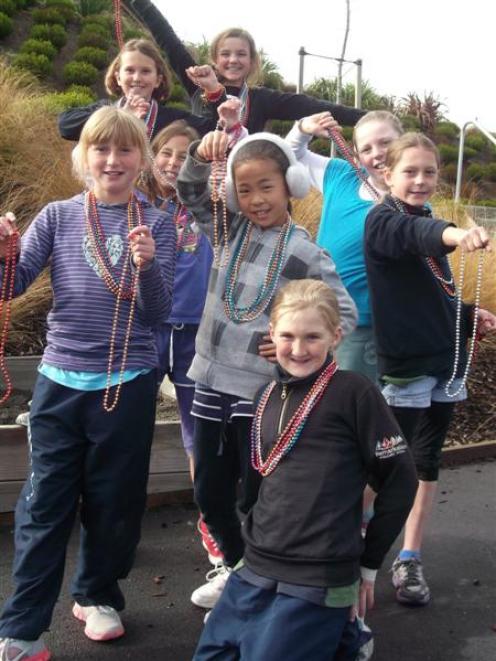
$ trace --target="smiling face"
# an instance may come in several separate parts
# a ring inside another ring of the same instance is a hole
[[[422,207],[435,191],[437,184],[439,171],[436,154],[432,151],[423,147],[410,147],[403,150],[399,159],[393,167],[385,170],[385,181],[391,194],[407,204],[413,206]]]
[[[182,165],[186,159],[188,147],[191,141],[187,136],[179,135],[170,138],[160,149],[155,157],[154,161],[162,176],[170,185],[170,188],[175,188],[176,184],[177,176]],[[163,188],[165,182],[162,179],[157,181],[160,188]]]
[[[399,137],[399,133],[390,122],[382,120],[372,120],[362,124],[356,128],[354,137],[355,147],[359,160],[370,176],[373,185],[382,189],[384,189],[385,184],[384,179],[384,174],[385,160],[388,147],[395,139]]]
[[[163,76],[158,74],[157,67],[153,59],[137,50],[123,52],[120,59],[120,65],[115,75],[117,82],[125,97],[138,96],[144,98],[147,102],[151,100],[154,90],[159,87]]]
[[[319,370],[323,365],[329,353],[334,350],[341,338],[341,328],[331,329],[319,310],[313,307],[308,307],[297,311],[289,311],[281,315],[270,329],[271,338],[276,348],[277,361],[283,369],[294,377],[303,378]]]
[[[234,181],[240,210],[249,220],[263,229],[282,225],[287,221],[288,212],[289,195],[285,179],[278,165],[274,160],[267,158],[242,161],[234,167]]]
[[[215,64],[218,75],[229,85],[241,87],[251,72],[252,62],[249,43],[245,39],[234,37],[228,37],[220,42],[217,51],[215,59]]]
[[[87,150],[86,159],[87,170],[93,182],[93,191],[97,199],[110,204],[127,202],[133,190],[135,181],[144,165],[143,156],[138,146],[119,145],[114,142],[90,144]]]

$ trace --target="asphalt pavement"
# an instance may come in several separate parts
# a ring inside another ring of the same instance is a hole
[[[425,569],[433,597],[428,607],[412,609],[400,606],[395,602],[389,571],[395,550],[390,553],[378,578],[375,609],[369,614],[368,621],[375,633],[376,651],[373,658],[377,661],[494,661],[496,657],[496,462],[488,460],[477,464],[442,470],[434,515],[428,530],[423,556]],[[127,632],[122,639],[109,643],[95,643],[85,638],[82,625],[72,617],[68,586],[77,551],[77,531],[72,537],[68,552],[66,577],[62,594],[56,607],[51,630],[44,635],[56,661],[118,661],[130,659],[149,661],[190,661],[202,627],[203,613],[188,601],[191,591],[202,583],[209,566],[196,534],[196,511],[192,503],[167,506],[147,512],[144,520],[143,535],[134,570],[123,584],[128,606],[122,616]],[[10,574],[13,551],[13,526],[1,526],[0,531],[0,602],[5,599],[11,588]],[[275,659],[269,657],[266,661],[292,661]]]

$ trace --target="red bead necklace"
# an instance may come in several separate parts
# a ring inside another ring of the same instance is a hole
[[[210,181],[213,223],[213,246],[214,260],[217,266],[224,267],[229,260],[228,229],[226,191],[227,159],[225,154],[223,159],[212,161]],[[222,246],[224,246],[224,257],[221,264],[220,258]],[[221,209],[221,228],[219,228],[219,205]]]
[[[5,403],[10,396],[13,388],[11,379],[6,364],[5,351],[10,323],[11,315],[11,305],[13,297],[17,256],[17,245],[19,237],[19,233],[15,228],[12,233],[6,240],[7,253],[6,251],[2,283],[0,294],[0,318],[3,318],[0,340],[0,369],[6,385],[6,390],[0,401],[0,405]],[[4,305],[5,307],[5,317],[4,314]]]
[[[123,257],[123,266],[118,282],[112,272],[112,267],[106,244],[105,236],[99,219],[95,195],[91,192],[87,192],[85,196],[85,214],[87,233],[91,244],[104,282],[111,293],[115,295],[116,299],[114,310],[107,367],[107,377],[103,402],[103,407],[106,412],[114,411],[118,403],[123,382],[123,376],[125,371],[136,304],[140,268],[137,264],[135,272],[129,275],[131,259],[131,249],[129,244],[126,253]],[[124,300],[131,300],[124,339],[124,343],[118,381],[112,401],[110,399],[111,384],[121,303]],[[139,200],[131,193],[127,209],[128,231],[139,225],[143,224],[143,212]]]
[[[116,39],[118,43],[120,49],[123,47],[124,43],[122,27],[121,10],[121,4],[120,0],[113,0],[114,14],[114,19]]]
[[[300,436],[307,421],[313,409],[319,402],[338,368],[336,362],[332,361],[320,374],[299,406],[276,441],[264,461],[262,454],[262,448],[261,429],[263,416],[271,394],[277,384],[276,380],[270,383],[263,392],[255,412],[251,432],[251,457],[252,465],[261,475],[265,477],[274,471],[283,457],[291,451]]]
[[[329,131],[329,138],[336,146],[338,150],[346,161],[353,167],[357,176],[362,182],[369,192],[373,200],[377,201],[382,197],[378,190],[374,187],[356,159],[352,149],[346,142],[342,135],[337,128],[331,128]]]

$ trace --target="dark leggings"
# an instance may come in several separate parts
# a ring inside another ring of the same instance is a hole
[[[205,522],[224,555],[226,564],[233,566],[241,559],[244,549],[241,533],[241,528],[237,509],[245,515],[254,504],[257,498],[261,477],[251,466],[250,451],[250,439],[251,417],[235,417],[231,422],[227,423],[195,418],[194,443],[194,462],[195,468],[194,481],[195,499]]]
[[[447,432],[454,413],[454,403],[432,402],[430,408],[414,408],[390,406],[412,451],[419,479],[428,482],[437,481],[440,467],[442,449]]]

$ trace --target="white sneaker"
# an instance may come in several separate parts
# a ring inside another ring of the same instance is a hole
[[[73,607],[72,612],[77,619],[86,623],[84,632],[87,637],[95,641],[106,641],[121,637],[125,632],[122,622],[118,613],[113,607],[102,605],[83,607],[76,602]]]
[[[34,641],[28,641],[10,638],[0,638],[0,661],[49,661],[51,658],[51,654],[41,639]]]
[[[207,582],[192,593],[191,598],[192,603],[200,607],[208,609],[213,609],[220,597],[227,581],[232,570],[223,564],[220,564],[206,574],[206,578]]]

